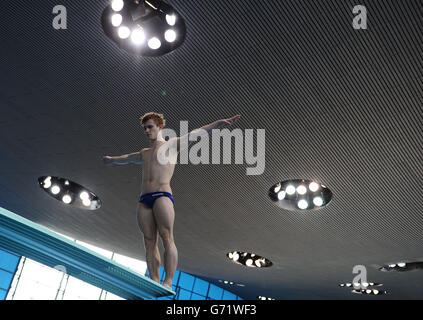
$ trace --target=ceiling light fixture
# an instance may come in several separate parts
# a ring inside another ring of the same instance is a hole
[[[103,10],[101,21],[103,30],[108,37],[122,49],[137,55],[149,57],[155,57],[164,55],[178,48],[184,42],[186,34],[186,26],[184,20],[180,14],[170,5],[161,0],[114,0]]]
[[[273,263],[269,260],[257,255],[258,254],[253,254],[245,252],[234,251],[232,252],[227,253],[227,256],[231,261],[248,267],[255,268],[255,267],[260,268],[269,267],[273,265]]]
[[[351,291],[352,293],[368,295],[384,295],[389,293],[387,291],[383,291],[375,289],[372,290],[368,289],[363,289],[359,290],[355,289]]]
[[[414,262],[405,262],[391,263],[383,266],[379,268],[380,271],[387,272],[406,272],[416,270],[423,270],[423,262],[421,261],[418,261]]]
[[[370,288],[383,286],[384,285],[380,283],[368,282],[364,282],[362,283],[353,283],[355,284],[349,283],[340,283],[339,286],[342,287],[350,287],[354,286],[354,288],[358,289],[358,288],[362,289],[366,289]]]
[[[244,284],[236,283],[232,281],[224,280],[217,280],[220,282],[224,284],[230,285],[232,286],[236,286],[245,287],[245,285]]]
[[[41,189],[43,190],[49,195],[62,203],[76,207],[81,209],[90,210],[95,210],[101,207],[101,203],[99,198],[92,192],[78,184],[68,179],[57,177],[47,176],[43,176],[38,178],[38,182]]]
[[[262,300],[274,300],[276,299],[262,296],[258,296],[257,299]]]
[[[332,192],[326,187],[314,181],[299,179],[294,180],[288,180],[276,184],[271,187],[268,194],[273,203],[282,208],[289,210],[316,210],[327,206],[332,199]]]

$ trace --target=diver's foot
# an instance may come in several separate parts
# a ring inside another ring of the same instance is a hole
[[[173,291],[171,285],[167,284],[168,283],[163,283],[163,286],[167,288],[172,291]]]

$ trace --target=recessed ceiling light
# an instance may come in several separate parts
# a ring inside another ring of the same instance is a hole
[[[115,11],[121,11],[124,6],[124,1],[122,0],[113,0],[111,4],[112,9]]]
[[[113,14],[111,18],[111,22],[114,27],[117,27],[121,25],[123,18],[121,14]]]
[[[235,286],[245,287],[245,285],[244,284],[236,283],[232,281],[224,280],[217,280],[220,282],[228,285]]]
[[[49,176],[50,177],[46,177],[42,183],[43,188],[45,188],[46,189],[51,187],[51,177]]]
[[[93,210],[97,209],[101,207],[101,203],[99,198],[92,192],[88,190],[80,185],[68,179],[57,177],[48,176],[38,177],[38,182],[41,189],[45,191],[46,193],[62,203],[76,207],[82,209],[89,210]],[[47,188],[48,185],[51,185],[51,188]]]
[[[154,57],[161,56],[175,50],[181,46],[185,39],[186,35],[186,27],[184,19],[174,7],[167,3],[161,0],[153,1],[115,0],[104,8],[101,18],[102,27],[105,35],[121,49],[136,55],[150,57]]]
[[[271,298],[263,296],[258,296],[257,299],[262,300],[276,300],[273,298]]]
[[[296,190],[298,194],[303,195],[307,192],[307,188],[303,185],[299,185]]]
[[[404,262],[392,263],[381,267],[379,270],[385,272],[406,272],[414,270],[422,270],[423,268],[423,262],[421,261],[418,261],[414,262]]]
[[[231,252],[227,253],[227,256],[231,261],[248,267],[259,268],[269,267],[273,265],[273,263],[269,260],[257,255],[258,254],[253,254],[245,252],[240,252],[234,251],[233,253]]]
[[[57,195],[60,191],[60,187],[56,185],[53,185],[51,188],[51,192],[55,195]]]
[[[166,41],[171,43],[175,41],[177,36],[176,37],[176,32],[174,30],[170,29],[166,31],[164,35]]]
[[[72,197],[69,195],[67,194],[62,197],[62,201],[67,204],[68,204],[72,201]]]
[[[144,30],[140,28],[137,28],[133,30],[131,34],[131,39],[133,42],[133,43],[138,45],[143,43],[145,39],[145,35]]]
[[[269,196],[273,203],[284,209],[291,210],[317,210],[326,207],[332,199],[332,192],[326,187],[314,181],[296,179],[298,180],[289,180],[278,183],[272,186],[269,190]]]
[[[387,291],[375,290],[377,289],[372,290],[368,289],[364,290],[365,289],[357,290],[355,289],[351,291],[353,293],[367,295],[384,295],[389,293]]]
[[[303,200],[299,200],[298,203],[298,207],[303,210],[308,208],[308,202],[306,200],[302,199]]]
[[[118,35],[121,39],[125,39],[129,37],[131,33],[130,29],[126,26],[123,26],[119,27],[118,31]]]
[[[294,186],[292,185],[288,185],[286,188],[286,192],[288,195],[292,195],[294,194],[296,190]]]
[[[313,203],[314,205],[319,207],[323,205],[323,199],[319,196],[313,198]]]
[[[379,287],[384,285],[380,283],[368,282],[370,283],[364,282],[362,283],[358,282],[357,282],[353,284],[351,283],[340,283],[339,286],[342,287],[350,287],[355,286],[353,287],[357,289],[359,288],[364,289],[368,289],[374,287]]]
[[[165,18],[167,23],[171,26],[174,26],[176,22],[176,15],[174,14],[167,14]]]
[[[281,191],[279,192],[278,193],[278,198],[279,200],[283,200],[285,198],[286,194],[286,192],[285,191]]]
[[[319,184],[315,182],[311,182],[309,185],[309,187],[310,191],[315,192],[319,189]]]

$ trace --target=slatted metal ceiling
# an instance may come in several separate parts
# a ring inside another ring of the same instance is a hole
[[[68,30],[54,30],[51,25],[54,2],[1,2],[2,31],[0,107],[0,206],[69,236],[137,258],[146,258],[141,238],[135,223],[135,210],[142,168],[135,166],[110,168],[101,166],[101,156],[133,152],[148,144],[138,124],[138,117],[148,111],[164,112],[169,127],[179,131],[179,120],[188,120],[190,129],[239,113],[242,117],[235,127],[266,130],[266,170],[261,176],[246,176],[246,165],[181,165],[176,168],[172,184],[176,202],[175,238],[179,252],[178,269],[216,281],[220,279],[244,283],[245,287],[230,288],[238,295],[251,298],[261,295],[277,298],[315,298],[367,299],[337,287],[338,283],[351,281],[353,265],[367,265],[369,281],[382,282],[392,295],[382,298],[418,298],[423,296],[421,273],[387,274],[377,271],[375,266],[394,261],[423,259],[421,202],[422,192],[422,42],[423,2],[415,0],[405,2],[385,1],[248,1],[170,1],[186,19],[188,34],[185,42],[179,50],[160,58],[135,57],[119,50],[101,31],[100,15],[107,1],[89,2],[66,0],[61,2],[68,10]],[[333,202],[325,209],[309,213],[289,212],[274,206],[267,197],[267,189],[276,182],[291,178],[317,179],[330,188],[334,194]],[[43,174],[67,177],[95,191],[103,201],[103,207],[93,214],[66,207],[46,196],[37,186],[37,178]],[[225,256],[230,249],[253,252],[273,260],[274,267],[261,270],[244,268],[229,262]],[[354,30],[352,8],[358,4],[365,5],[368,11],[368,30]]]

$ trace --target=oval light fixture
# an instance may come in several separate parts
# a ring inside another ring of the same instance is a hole
[[[422,261],[410,262],[406,262],[400,261],[402,262],[392,263],[382,266],[382,267],[378,269],[383,272],[407,272],[415,270],[423,270],[423,263]]]
[[[175,50],[182,45],[186,36],[186,26],[183,17],[175,8],[161,0],[113,0],[103,11],[101,18],[101,22],[103,30],[106,36],[120,48],[136,55],[148,57],[155,57],[164,55]]]
[[[273,298],[271,298],[263,296],[258,296],[257,299],[262,300],[276,300]]]
[[[38,183],[41,189],[45,191],[48,195],[54,198],[62,203],[75,207],[86,210],[95,210],[101,208],[101,202],[99,198],[92,192],[86,188],[68,179],[58,177],[50,176],[43,176],[38,178]]]
[[[370,289],[365,289],[357,290],[355,289],[351,291],[353,293],[367,295],[383,295],[388,294],[388,291],[384,290]]]
[[[300,179],[293,180],[287,180],[273,185],[269,190],[268,194],[273,203],[281,208],[293,211],[318,210],[328,205],[332,199],[333,196],[331,191],[325,186],[315,181]]]
[[[232,281],[224,280],[218,280],[219,282],[227,285],[236,286],[245,287],[245,285],[244,284],[236,283]]]
[[[254,268],[260,268],[269,267],[273,265],[273,263],[268,259],[262,257],[255,254],[244,252],[236,251],[231,252],[227,253],[227,256],[232,262],[243,265],[247,267]]]

